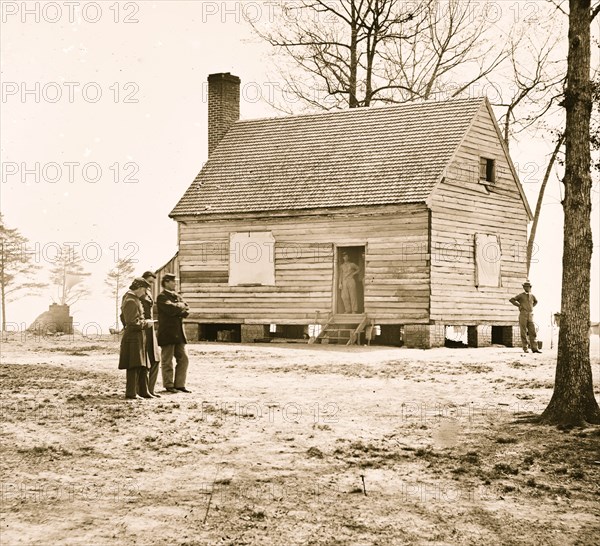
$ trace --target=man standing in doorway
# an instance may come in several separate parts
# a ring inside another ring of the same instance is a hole
[[[344,252],[342,254],[342,263],[340,267],[340,279],[339,288],[341,291],[341,296],[345,313],[349,313],[356,314],[358,310],[357,301],[357,290],[355,277],[359,273],[360,269],[359,266],[354,263],[349,261],[349,257],[348,253]]]
[[[523,285],[524,291],[508,301],[519,308],[519,324],[523,350],[524,352],[528,352],[528,338],[533,353],[541,353],[537,346],[535,324],[533,320],[533,308],[538,302],[536,298],[531,292],[531,283],[527,280]]]
[[[161,348],[161,364],[163,385],[167,391],[173,393],[182,392],[187,393],[191,392],[186,387],[187,370],[189,361],[185,346],[187,341],[183,327],[183,319],[189,315],[189,307],[175,290],[176,286],[176,277],[172,274],[165,274],[162,280],[163,291],[157,296],[158,318],[158,344]],[[175,376],[173,376],[173,356],[176,362]]]

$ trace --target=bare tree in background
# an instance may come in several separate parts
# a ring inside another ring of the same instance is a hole
[[[564,235],[561,310],[557,363],[554,391],[550,402],[542,415],[542,422],[561,425],[582,425],[586,423],[600,424],[600,409],[594,395],[590,357],[590,283],[591,261],[593,246],[591,224],[591,194],[592,186],[590,140],[590,123],[592,111],[593,88],[590,71],[591,49],[591,23],[600,10],[600,2],[592,9],[590,0],[569,0],[569,16],[567,81],[564,100],[566,115],[565,137],[564,216]]]
[[[41,267],[34,262],[34,256],[27,248],[28,239],[20,234],[19,230],[9,228],[5,225],[1,214],[0,216],[0,274],[1,324],[2,332],[6,331],[6,310],[7,304],[23,296],[37,295],[40,289],[45,288],[47,284],[33,281],[32,277]]]
[[[86,272],[83,266],[83,258],[78,254],[73,246],[69,245],[62,245],[60,251],[54,259],[54,264],[50,271],[50,278],[57,290],[58,294],[58,303],[61,305],[71,305],[75,303],[80,299],[89,295],[89,290],[83,283],[86,277],[90,276],[90,273]]]
[[[255,32],[273,46],[285,92],[290,102],[300,102],[305,106],[327,109],[365,107],[375,103],[394,103],[430,98],[440,93],[449,97],[458,96],[471,85],[489,75],[508,55],[508,51],[484,35],[491,27],[479,2],[468,0],[433,0],[413,3],[396,0],[300,0],[290,8],[282,3],[280,16],[271,28],[261,28],[254,23]],[[278,105],[279,109],[290,112],[291,108]],[[294,9],[294,17],[285,11]]]
[[[564,133],[559,133],[557,136],[556,144],[548,162],[538,195],[534,216],[528,240],[526,256],[527,276],[529,276],[536,236],[546,188],[554,166],[557,161],[559,153],[564,143]]]
[[[120,330],[120,322],[119,318],[120,314],[121,295],[126,286],[131,282],[135,268],[135,263],[129,258],[118,260],[115,265],[108,273],[105,281],[115,302],[115,330]]]
[[[566,64],[560,46],[560,25],[555,20],[551,27],[536,31],[532,24],[525,26],[520,34],[512,37],[509,56],[509,70],[504,87],[510,93],[508,100],[500,102],[493,101],[493,105],[507,108],[504,114],[499,120],[502,127],[505,144],[509,147],[512,139],[522,132],[545,123],[547,117],[555,118],[560,113],[560,104],[563,94]]]
[[[433,0],[424,7],[421,15],[411,23],[411,29],[402,40],[389,40],[382,52],[382,80],[391,82],[387,96],[382,94],[381,100],[387,102],[404,102],[421,99],[457,97],[477,83],[483,83],[509,55],[510,38],[494,32],[487,9],[497,9],[496,5],[468,0]]]
[[[563,129],[556,129],[556,119],[563,119],[563,114],[560,104],[563,96],[566,62],[559,47],[561,39],[561,20],[557,20],[554,13],[550,13],[544,20],[538,11],[534,19],[527,22],[518,33],[511,37],[509,64],[509,74],[505,76],[506,81],[502,88],[507,91],[508,101],[494,102],[495,106],[507,108],[499,121],[502,127],[505,144],[509,149],[511,141],[524,131],[546,134],[556,143],[544,169],[544,176],[538,193],[536,206],[527,246],[526,259],[527,273],[529,277],[535,240],[546,188],[564,141]]]
[[[563,33],[561,17],[557,17],[555,11],[546,12],[544,16],[540,7],[522,29],[519,35],[515,35],[510,54],[510,73],[503,88],[510,91],[507,102],[495,102],[494,105],[506,108],[505,114],[499,120],[502,126],[505,143],[509,148],[511,141],[518,138],[520,134],[526,131],[534,136],[547,135],[546,139],[552,139],[553,147],[548,157],[548,162],[542,168],[544,173],[538,194],[534,216],[528,240],[526,259],[528,276],[530,272],[536,236],[542,209],[545,192],[555,166],[564,164],[564,109],[562,104],[566,79],[567,62],[560,46]],[[600,150],[599,133],[600,95],[597,91],[593,96],[594,114],[592,121],[596,120],[589,135],[593,151]],[[600,163],[596,160],[595,171],[600,173]]]

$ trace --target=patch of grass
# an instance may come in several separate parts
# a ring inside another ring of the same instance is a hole
[[[19,449],[18,451],[19,453],[28,454],[26,453],[32,454],[36,456],[51,455],[57,455],[69,457],[74,455],[72,452],[66,449],[65,450],[62,446],[46,445],[43,446],[35,446],[31,448]]]
[[[367,526],[363,524],[352,520],[349,520],[343,523],[343,526],[353,530],[360,531],[366,531],[370,528]]]
[[[326,424],[314,424],[313,427],[319,430],[326,431],[330,431],[332,430],[330,426]]]
[[[497,444],[498,443],[503,444],[509,444],[516,443],[518,442],[517,438],[513,437],[503,437],[501,436],[496,439]]]
[[[461,462],[469,463],[471,464],[475,464],[479,463],[480,459],[478,453],[474,451],[470,451],[463,455],[459,458]]]
[[[414,453],[416,457],[422,458],[426,458],[437,457],[438,455],[433,450],[429,449],[421,448],[417,448]]]
[[[508,464],[503,463],[499,463],[494,465],[494,471],[498,473],[509,475],[517,475],[519,471],[519,469],[515,467],[513,467]]]
[[[247,507],[242,513],[240,517],[245,520],[250,521],[264,521],[267,517],[265,512],[261,510],[254,510]]]
[[[356,465],[366,468],[380,468],[405,459],[409,456],[386,443],[378,445],[372,442],[366,443],[362,441],[354,441],[345,446],[338,447],[334,450],[333,455],[341,459],[345,459],[349,464]]]
[[[470,364],[463,364],[463,365],[469,372],[476,373],[488,373],[494,370],[491,366],[479,364],[472,364],[468,363]]]
[[[573,479],[581,480],[585,478],[585,474],[581,468],[574,468],[570,474]]]
[[[324,457],[324,453],[318,448],[313,446],[308,449],[306,453],[308,457],[312,458],[316,458],[323,459]]]

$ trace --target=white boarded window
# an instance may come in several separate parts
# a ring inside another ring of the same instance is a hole
[[[475,286],[492,287],[501,287],[501,250],[499,238],[495,235],[483,234],[475,234],[475,264],[476,268],[475,281]]]
[[[233,286],[242,285],[275,285],[274,240],[272,232],[239,232],[230,234],[229,263],[229,285]]]

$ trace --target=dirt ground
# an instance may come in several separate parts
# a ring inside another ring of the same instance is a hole
[[[2,344],[0,398],[2,413],[2,515],[0,545],[190,545],[597,545],[600,541],[600,427],[562,431],[533,423],[531,417],[542,412],[552,393],[556,352],[547,350],[541,355],[523,354],[517,349],[436,349],[427,351],[393,348],[258,344],[191,344],[188,386],[193,393],[163,394],[160,399],[137,401],[124,400],[124,372],[117,370],[118,340],[69,337],[43,339],[14,337]],[[593,369],[596,393],[600,393],[600,363],[596,336],[593,346]]]

